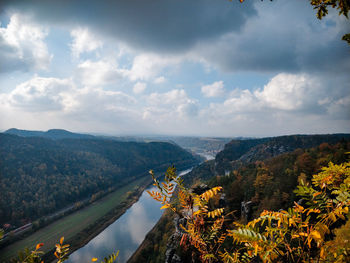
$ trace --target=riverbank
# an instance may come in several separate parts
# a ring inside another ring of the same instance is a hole
[[[154,226],[147,234],[143,241],[137,249],[128,260],[127,263],[152,262],[165,262],[166,255],[165,255],[167,244],[169,238],[173,233],[175,229],[173,221],[175,216],[172,211],[166,210],[158,221]]]
[[[62,235],[65,237],[65,241],[71,245],[71,252],[83,246],[117,219],[130,207],[138,200],[144,190],[151,182],[150,178],[147,176],[134,181],[86,207],[68,216],[58,220],[27,237],[4,248],[0,252],[0,261],[3,262],[9,261],[10,258],[17,256],[18,251],[24,250],[25,246],[32,250],[37,243],[45,243],[42,249],[45,253],[44,260],[48,262],[54,259],[53,251],[56,244]]]

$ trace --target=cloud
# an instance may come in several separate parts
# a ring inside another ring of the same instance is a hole
[[[96,61],[86,60],[78,65],[76,73],[78,78],[79,78],[83,85],[90,86],[99,86],[113,83],[123,78],[127,73],[125,70],[118,68],[118,66],[115,62],[106,60],[102,60]]]
[[[154,81],[155,84],[161,84],[165,82],[166,80],[167,79],[163,76],[159,76],[161,77],[157,77]]]
[[[170,0],[156,1],[152,0],[120,1],[97,1],[91,0],[62,2],[58,0],[52,1],[29,0],[23,1],[5,1],[3,8],[33,13],[38,20],[63,25],[83,25],[101,33],[112,36],[138,49],[161,52],[179,52],[193,47],[197,42],[215,38],[232,31],[238,31],[247,20],[256,13],[251,0],[241,4],[237,2],[202,0],[189,1],[183,0],[174,1]]]
[[[227,99],[220,103],[213,103],[207,108],[202,109],[200,113],[200,117],[207,120],[208,124],[207,129],[220,133],[226,130],[234,131],[237,134],[254,135],[258,134],[263,135],[279,134],[306,133],[318,133],[346,131],[350,128],[349,122],[350,116],[350,95],[344,96],[344,92],[328,89],[329,85],[327,78],[321,75],[295,74],[280,73],[275,76],[262,88],[257,88],[254,90],[234,90]]]
[[[97,39],[97,36],[93,35],[89,30],[88,28],[79,28],[81,27],[74,29],[70,32],[72,39],[71,47],[72,53],[74,57],[79,58],[80,54],[86,52],[91,52],[103,46],[103,44],[101,40]]]
[[[252,114],[269,111],[274,112],[291,112],[305,114],[324,114],[327,110],[328,106],[335,101],[340,99],[338,92],[333,92],[328,89],[328,83],[325,83],[321,76],[304,74],[294,74],[280,73],[273,77],[269,81],[262,89],[258,88],[252,91],[248,90],[236,90],[230,93],[232,94],[221,104],[212,104],[212,108],[217,107],[221,109],[224,113],[235,113]]]
[[[133,90],[133,92],[136,94],[140,94],[144,92],[147,87],[147,84],[142,82],[138,82],[134,85]]]
[[[6,104],[15,108],[19,108],[26,111],[36,112],[55,111],[61,111],[70,106],[70,98],[69,94],[72,89],[74,89],[74,85],[70,79],[44,78],[38,77],[34,77],[34,78],[19,85],[11,92],[8,94],[1,94],[2,100],[7,100]]]
[[[170,91],[163,93],[152,93],[146,97],[147,105],[144,110],[143,117],[144,120],[151,120],[157,123],[179,122],[188,120],[195,117],[198,113],[198,103],[194,100],[188,97],[187,93],[182,89],[174,89]]]
[[[192,100],[188,98],[188,97],[184,89],[178,90],[180,89],[174,89],[170,91],[163,93],[159,93],[155,92],[149,95],[148,98],[148,102],[152,105],[178,105],[190,102]]]
[[[201,89],[202,94],[206,97],[218,97],[223,95],[225,91],[224,89],[224,85],[223,81],[218,81],[208,85],[202,86]]]
[[[322,98],[323,94],[321,83],[316,79],[308,75],[304,74],[289,74],[281,73],[271,79],[268,84],[264,86],[263,90],[260,91],[258,90],[254,92],[254,96],[262,103],[266,106],[274,109],[285,110],[298,110],[305,109],[318,106],[317,98]]]
[[[127,72],[128,77],[133,81],[139,80],[143,80],[143,81],[152,79],[157,77],[160,72],[167,68],[171,66],[175,66],[182,62],[185,58],[185,56],[162,56],[158,54],[152,53],[142,53],[135,56],[133,60],[131,68]]]
[[[102,119],[111,115],[130,112],[132,107],[136,102],[134,98],[120,91],[105,90],[99,87],[87,86],[82,88],[80,83],[76,84],[72,79],[65,79],[51,78],[35,77],[17,86],[14,90],[7,94],[5,93],[1,94],[1,100],[2,104],[6,104],[11,107],[33,112],[41,112],[56,111],[67,115],[84,116],[91,115],[90,118],[98,117]]]
[[[47,69],[53,56],[49,54],[47,46],[44,41],[49,32],[43,27],[33,22],[31,17],[22,15],[15,13],[10,18],[10,20],[6,27],[0,27],[0,73],[15,70],[27,71],[32,70],[40,70]]]
[[[329,15],[321,21],[315,18],[315,12],[309,4],[302,1],[256,1],[254,4],[258,14],[250,18],[239,31],[232,31],[222,35],[212,41],[199,42],[193,52],[198,58],[205,61],[210,65],[215,66],[221,70],[231,72],[244,71],[267,72],[287,72],[291,73],[306,72],[311,73],[328,71],[332,74],[344,74],[350,71],[350,55],[347,44],[341,40],[342,35],[348,32],[349,20],[339,16],[331,9]]]
[[[64,4],[60,1],[18,0],[20,1],[5,1],[3,9],[26,13],[32,13],[37,21],[62,26],[80,28],[76,33],[76,53],[97,49],[102,44],[91,35],[98,33],[99,37],[103,36],[107,39],[113,39],[138,52],[174,56],[190,54],[192,58],[205,65],[230,72],[245,71],[268,72],[272,73],[287,72],[291,73],[306,72],[310,73],[330,71],[335,74],[350,72],[350,57],[347,44],[340,40],[349,27],[349,21],[331,10],[329,15],[321,21],[316,19],[315,12],[309,3],[298,1],[245,1],[242,5],[237,1],[223,1],[197,0],[189,2],[184,0],[175,1],[170,0],[104,1],[72,1]],[[135,58],[133,71],[129,75],[134,80],[146,80],[151,77],[156,77],[155,70],[152,70],[152,56],[141,56]],[[51,10],[56,10],[53,15]],[[77,41],[85,39],[88,41]]]
[[[106,90],[100,86],[85,86],[76,79],[71,78],[67,79],[35,77],[18,85],[10,93],[0,93],[0,109],[2,113],[2,122],[10,124],[14,127],[45,129],[59,127],[79,131],[108,132],[116,134],[143,134],[147,133],[168,134],[176,134],[216,136],[233,136],[237,135],[254,136],[265,136],[296,133],[315,133],[344,132],[350,128],[349,122],[350,116],[350,96],[343,91],[328,89],[329,85],[326,78],[321,75],[297,74],[280,73],[271,78],[263,87],[252,90],[245,89],[241,90],[237,89],[231,92],[221,101],[207,105],[201,104],[194,98],[188,95],[184,89],[175,89],[165,92],[155,92],[136,97],[127,94],[119,90]],[[343,90],[348,90],[350,86],[345,86]]]

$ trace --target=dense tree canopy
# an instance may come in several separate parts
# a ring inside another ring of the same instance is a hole
[[[0,224],[9,223],[22,224],[21,220],[30,221],[53,212],[68,205],[72,205],[76,202],[85,199],[95,198],[104,194],[141,176],[146,176],[149,168],[156,167],[161,170],[173,163],[183,167],[189,167],[197,162],[193,156],[176,145],[161,142],[143,143],[96,139],[75,139],[53,140],[35,137],[26,138],[7,134],[0,134],[0,172],[1,176],[0,185],[1,196],[0,201]]]

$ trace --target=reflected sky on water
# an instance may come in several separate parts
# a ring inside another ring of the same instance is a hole
[[[119,256],[117,262],[120,263],[126,262],[142,242],[146,234],[149,232],[159,219],[164,210],[160,210],[161,204],[153,200],[145,190],[141,195],[140,199],[117,220],[89,242],[88,244],[76,251],[70,256],[68,262],[73,263],[90,262],[93,257],[98,258],[98,263],[106,256],[119,250]],[[156,190],[155,186],[151,186],[146,190]],[[189,169],[180,173],[182,175],[190,171]]]

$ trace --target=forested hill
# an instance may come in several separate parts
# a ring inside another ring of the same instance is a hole
[[[216,160],[205,162],[195,168],[188,174],[183,177],[188,187],[195,185],[207,184],[209,188],[222,185],[225,195],[224,202],[225,214],[232,212],[233,217],[227,217],[237,221],[241,219],[242,202],[249,203],[249,211],[247,215],[250,219],[255,217],[265,209],[276,211],[290,207],[301,198],[296,197],[294,191],[299,181],[311,181],[312,175],[317,173],[330,162],[337,164],[342,163],[349,159],[350,143],[350,136],[347,134],[337,135],[286,136],[262,139],[232,141],[226,145],[225,149],[217,155]],[[176,237],[173,218],[175,213],[169,213],[165,214],[144,240],[140,247],[127,263],[146,262],[165,262],[166,257],[169,263],[174,254],[180,255],[182,262],[191,262],[191,251],[182,249],[180,245],[181,238]],[[248,153],[252,159],[240,158]]]
[[[141,176],[148,175],[148,170],[151,169],[164,171],[169,165],[174,164],[180,169],[194,165],[199,162],[192,155],[178,146],[169,143],[159,142],[142,143],[132,142],[122,142],[113,140],[93,139],[68,139],[54,140],[38,137],[23,137],[2,133],[0,137],[0,191],[1,195],[0,202],[0,224],[15,222],[21,219],[31,220],[55,211],[84,198],[90,198],[92,194],[100,194],[131,181]]]
[[[73,133],[62,129],[51,129],[45,132],[43,131],[36,131],[22,130],[14,128],[12,128],[7,130],[3,133],[10,134],[11,134],[23,137],[40,137],[52,139],[56,140],[59,139],[69,139],[67,138],[74,139],[94,139],[98,138],[92,135],[86,134]]]
[[[221,175],[228,171],[239,167],[243,164],[253,162],[259,160],[264,160],[284,153],[291,152],[299,148],[304,149],[318,146],[322,143],[328,143],[333,144],[341,141],[350,139],[350,134],[328,134],[324,135],[291,135],[274,137],[257,139],[239,140],[233,140],[227,144],[225,146],[224,150],[217,154],[215,161],[215,173]]]

